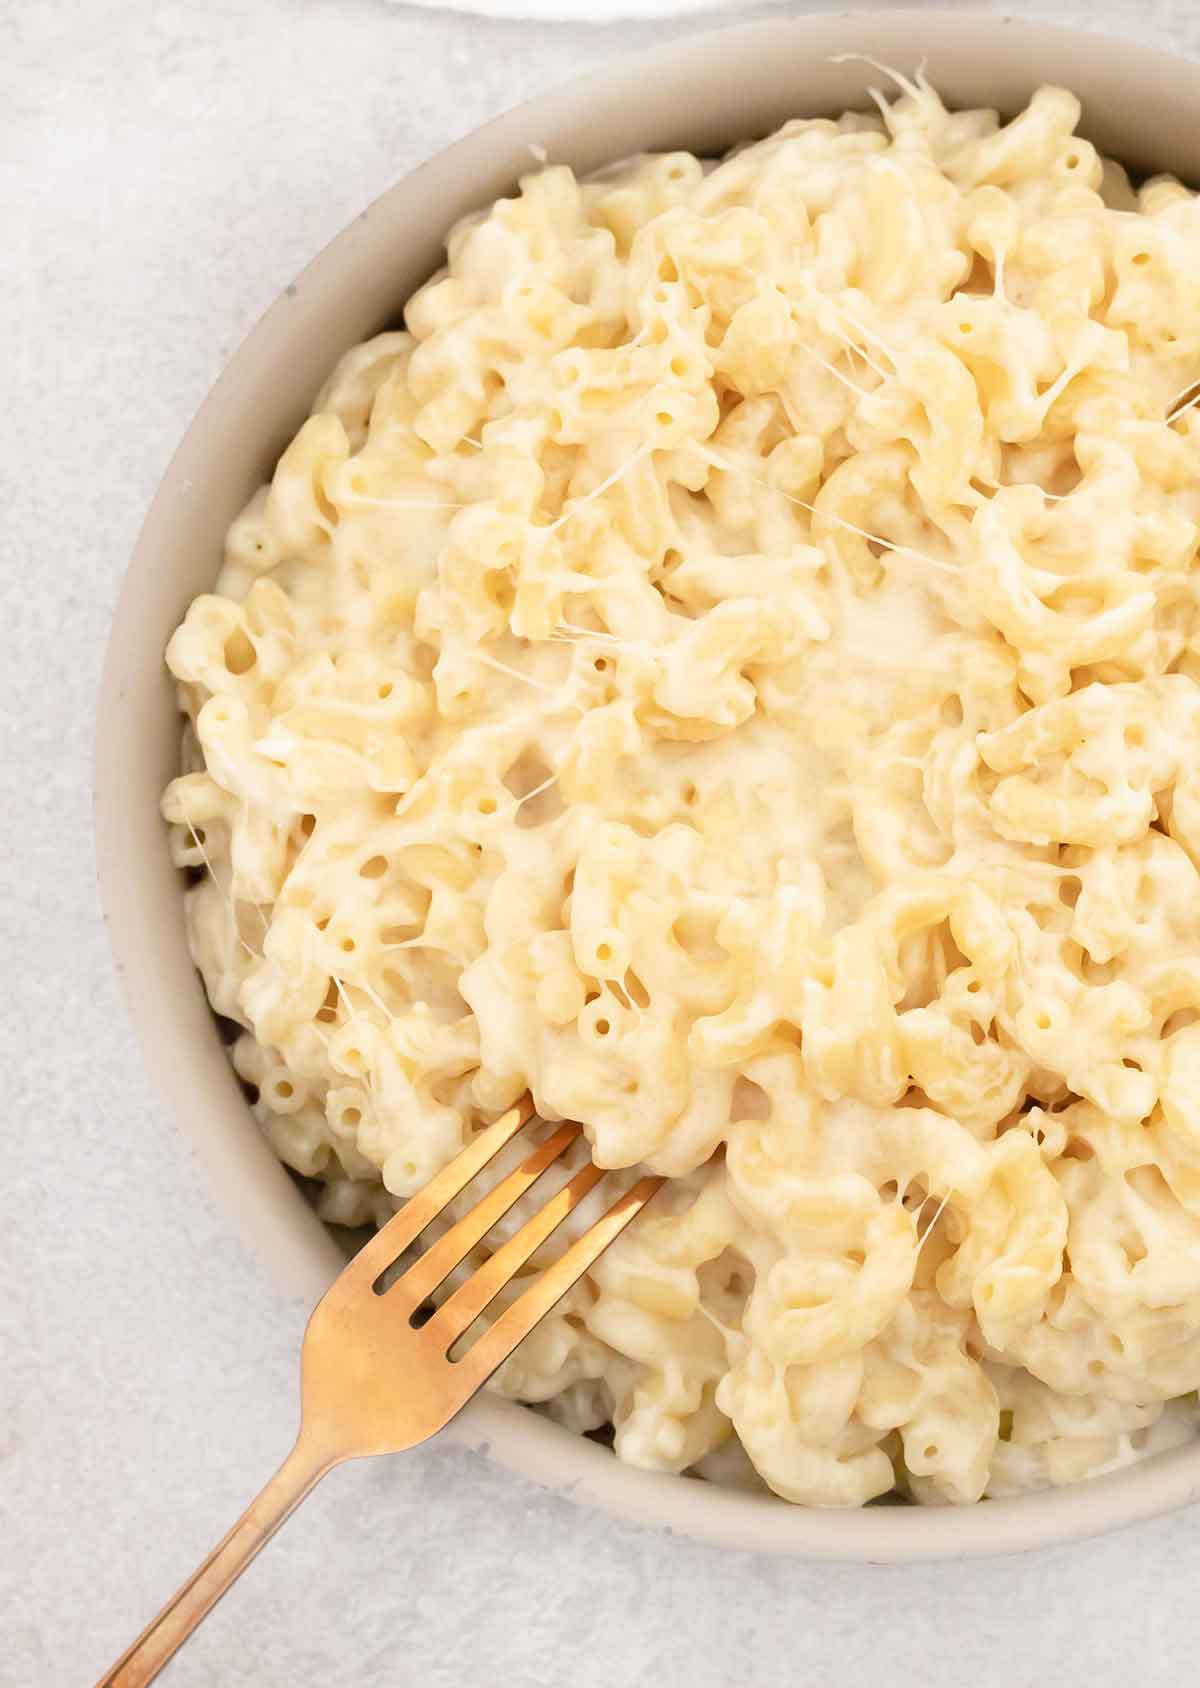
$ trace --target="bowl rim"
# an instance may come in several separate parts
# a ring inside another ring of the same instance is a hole
[[[158,649],[151,656],[139,634],[139,603],[186,512],[209,450],[202,439],[251,401],[244,390],[248,371],[261,372],[296,342],[296,295],[324,297],[354,251],[368,217],[404,231],[414,197],[442,181],[479,177],[484,154],[515,158],[562,128],[578,136],[592,110],[616,111],[646,82],[686,90],[713,52],[767,63],[775,53],[798,54],[827,68],[835,51],[914,62],[913,42],[962,55],[1012,55],[1018,33],[1021,53],[1040,70],[1027,81],[1091,79],[1114,92],[1147,82],[1176,116],[1200,105],[1200,64],[1117,38],[990,13],[890,11],[825,13],[739,23],[680,36],[535,96],[464,136],[393,185],[325,246],[251,329],[194,415],[160,482],[127,567],[112,621],[97,706],[93,791],[94,832],[101,903],[126,1007],[151,1077],[243,1238],[289,1295],[315,1300],[343,1258],[294,1191],[258,1133],[241,1128],[241,1139],[214,1130],[205,1084],[213,1083],[213,1061],[179,1034],[183,1007],[162,984],[166,957],[178,947],[183,919],[162,916],[142,894],[136,860],[148,863],[153,828],[137,815],[139,705],[167,693]],[[483,1394],[441,1434],[562,1495],[635,1523],[729,1548],[845,1562],[900,1563],[1008,1554],[1084,1538],[1147,1519],[1200,1499],[1200,1441],[1078,1485],[960,1508],[878,1506],[852,1511],[811,1509],[621,1464],[609,1451],[514,1403]],[[427,232],[438,250],[453,215]]]

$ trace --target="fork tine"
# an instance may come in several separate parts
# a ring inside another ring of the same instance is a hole
[[[569,1148],[582,1135],[582,1127],[573,1121],[564,1123],[415,1261],[396,1281],[394,1286],[414,1305],[418,1306],[427,1299],[497,1222]]]
[[[582,1201],[604,1175],[604,1170],[589,1162],[456,1290],[435,1313],[426,1327],[429,1335],[438,1339],[444,1353],[469,1327],[520,1267]]]
[[[534,1110],[528,1094],[511,1109],[487,1127],[369,1240],[354,1257],[336,1283],[344,1288],[359,1287],[365,1277],[370,1284],[408,1248],[421,1232],[494,1156],[530,1119]]]
[[[657,1192],[664,1181],[660,1176],[647,1176],[619,1198],[603,1216],[513,1302],[454,1366],[464,1385],[472,1390],[480,1386],[566,1293]]]

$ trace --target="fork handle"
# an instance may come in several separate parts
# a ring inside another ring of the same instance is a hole
[[[168,1661],[298,1505],[337,1460],[307,1445],[303,1433],[284,1462],[229,1532],[101,1680],[96,1688],[142,1688],[153,1681]]]

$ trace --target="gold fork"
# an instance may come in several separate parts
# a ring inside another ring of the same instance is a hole
[[[532,1117],[528,1097],[486,1129],[378,1232],[349,1263],[315,1308],[305,1333],[301,1366],[302,1423],[291,1454],[223,1540],[105,1676],[97,1688],[141,1688],[152,1680],[305,1496],[330,1469],[347,1459],[403,1451],[427,1439],[454,1416],[654,1195],[663,1180],[645,1176],[528,1286],[458,1360],[448,1353],[535,1250],[582,1201],[605,1174],[590,1161],[419,1326],[414,1321],[428,1299],[496,1223],[582,1133],[579,1124],[564,1123],[394,1280],[389,1270],[435,1217]]]

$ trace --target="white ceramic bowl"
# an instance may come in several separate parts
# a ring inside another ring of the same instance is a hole
[[[1133,167],[1200,177],[1200,67],[1138,47],[1003,17],[930,12],[824,15],[738,26],[662,46],[523,106],[455,145],[387,192],[321,254],[253,330],[201,408],[164,477],[132,558],[116,611],[99,703],[95,813],[100,878],[111,940],[145,1058],[181,1129],[200,1152],[229,1213],[286,1290],[314,1300],[340,1264],[340,1254],[255,1129],[220,1044],[186,945],[179,883],[158,816],[159,793],[178,765],[179,726],[162,651],[191,598],[213,584],[226,525],[271,470],[338,354],[397,318],[405,299],[438,266],[444,235],[459,215],[492,202],[531,166],[531,144],[584,172],[639,150],[683,147],[708,155],[768,131],[790,116],[832,114],[857,105],[879,73],[833,56],[856,52],[910,71],[923,59],[935,84],[953,104],[1017,110],[1044,80],[1065,83],[1083,96],[1088,137]],[[855,1512],[816,1511],[622,1466],[608,1451],[510,1403],[482,1396],[445,1433],[562,1492],[636,1521],[734,1547],[832,1559],[902,1561],[1004,1553],[1090,1535],[1181,1506],[1200,1496],[1200,1443],[1075,1487],[965,1508],[875,1507]]]

